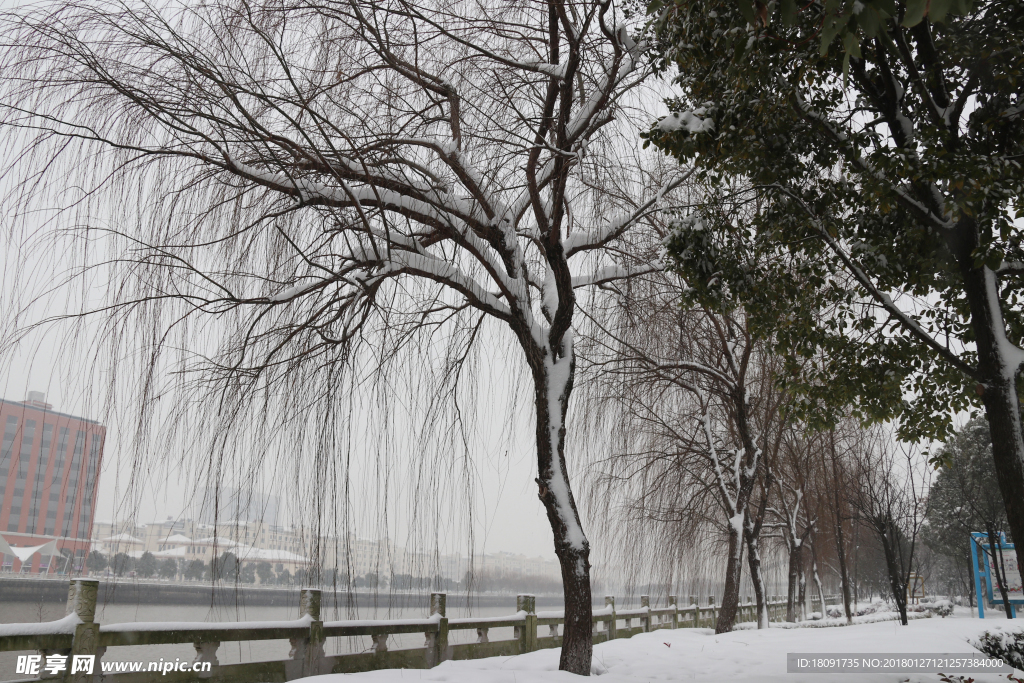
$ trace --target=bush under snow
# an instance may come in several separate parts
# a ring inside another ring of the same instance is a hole
[[[926,613],[943,617],[953,615],[953,604],[948,600],[943,599],[930,602],[907,606],[908,613]],[[875,614],[881,614],[896,613],[895,607],[889,603],[880,600],[876,600],[870,603],[859,605],[853,616],[865,616]],[[841,605],[827,607],[827,618],[836,619],[845,617],[845,612]],[[821,618],[817,613],[812,613],[811,618]]]
[[[1024,669],[1024,631],[1019,628],[996,626],[981,633],[976,640],[969,641],[972,646],[992,657],[999,658],[1017,669]]]
[[[950,600],[942,599],[908,608],[908,610],[917,611],[926,611],[944,618],[953,614],[954,610],[954,605]]]

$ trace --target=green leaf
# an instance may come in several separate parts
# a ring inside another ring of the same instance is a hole
[[[756,23],[754,0],[737,0],[740,11],[746,21],[752,25]]]
[[[823,27],[821,36],[820,55],[823,56],[827,55],[830,44],[843,26],[838,20],[826,18],[825,23]]]
[[[906,5],[906,13],[902,25],[905,27],[912,27],[921,22],[926,14],[928,8],[929,0],[907,0]]]
[[[787,26],[792,26],[796,24],[797,9],[795,0],[781,0],[780,4],[781,16],[783,24]]]
[[[859,23],[864,32],[865,38],[874,38],[877,34],[880,26],[884,20],[880,17],[880,13],[873,7],[865,7],[857,17]]]
[[[953,14],[962,15],[968,14],[971,10],[973,4],[973,0],[953,0],[953,2],[951,10]]]
[[[845,53],[850,56],[861,58],[860,44],[859,37],[856,32],[851,30],[844,35],[843,40]]]
[[[952,8],[953,0],[931,0],[929,9],[928,10],[928,17],[931,22],[936,23],[944,21],[949,10]]]
[[[897,11],[895,0],[875,0],[874,2],[870,2],[869,6],[874,9],[886,18],[890,18],[895,16]]]

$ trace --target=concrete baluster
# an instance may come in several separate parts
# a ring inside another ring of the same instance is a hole
[[[605,628],[608,640],[614,640],[617,636],[617,622],[615,608],[615,596],[605,596],[605,606],[611,608],[610,620],[605,622]]]
[[[679,618],[678,599],[676,595],[671,595],[668,599],[670,607],[672,608],[671,621],[671,629],[677,629],[679,626]]]
[[[323,623],[321,619],[321,611],[322,595],[320,590],[314,589],[302,589],[300,593],[299,608],[299,617],[310,619],[310,629],[308,635],[304,637],[290,639],[291,649],[289,654],[291,661],[286,666],[290,676],[293,670],[297,669],[298,677],[311,676],[329,672],[325,660]]]
[[[193,643],[196,654],[195,663],[211,662],[211,671],[207,672],[200,672],[196,674],[197,678],[208,678],[212,677],[213,673],[212,669],[219,665],[219,661],[217,657],[217,651],[220,645],[219,641],[212,641],[206,642],[197,640]]]
[[[427,632],[426,637],[426,660],[427,669],[436,666],[448,658],[448,637],[449,633],[448,622],[446,615],[446,593],[432,593],[430,599],[430,617],[438,616],[438,626],[436,632]]]
[[[531,652],[537,649],[537,630],[536,599],[534,595],[518,595],[516,604],[517,612],[526,612],[525,620],[522,627],[518,627],[517,638],[520,644],[520,653]]]
[[[640,618],[642,632],[650,632],[652,629],[650,607],[650,597],[647,595],[641,595],[641,608],[647,608],[647,615]]]
[[[80,622],[75,628],[72,641],[71,656],[67,661],[65,680],[74,683],[83,683],[101,671],[98,660],[102,653],[99,647],[99,624],[95,622],[95,616],[99,582],[95,580],[79,579],[70,580],[66,614],[75,614]],[[92,656],[92,672],[79,671],[72,674],[74,656]]]

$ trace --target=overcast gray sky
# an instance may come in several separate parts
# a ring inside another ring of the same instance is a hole
[[[506,442],[499,436],[509,407],[501,402],[509,395],[503,377],[495,377],[496,384],[484,387],[481,403],[485,413],[474,446],[478,495],[475,507],[476,552],[504,551],[554,558],[550,528],[536,495],[533,422],[520,420],[513,428],[513,438]],[[95,338],[76,339],[80,357],[69,356],[65,330],[55,328],[31,335],[0,368],[0,397],[22,401],[30,390],[43,391],[56,410],[92,418],[102,418],[100,405],[106,369],[93,364],[84,350],[95,344]],[[18,248],[3,249],[1,310],[7,315],[31,294],[61,279],[66,260],[26,254]],[[110,423],[99,490],[96,519],[110,519],[125,505],[124,488],[132,456],[117,426]],[[180,514],[195,483],[165,471],[148,482],[145,494],[139,497],[138,520],[144,522]],[[279,477],[272,492],[287,500],[292,494],[287,477]],[[55,309],[44,305],[31,311],[25,321],[36,320]],[[402,520],[395,518],[395,533],[399,539],[403,536]],[[5,247],[17,247],[17,236],[13,245],[5,225]],[[395,481],[395,488],[405,490],[407,482]],[[59,251],[59,247],[48,247],[43,252]],[[61,300],[61,293],[50,302]]]

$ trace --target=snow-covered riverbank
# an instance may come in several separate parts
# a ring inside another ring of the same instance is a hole
[[[604,683],[633,683],[664,681],[788,683],[941,683],[937,673],[841,673],[787,674],[787,653],[888,653],[899,654],[978,653],[966,640],[976,637],[984,628],[1008,623],[996,613],[991,619],[979,620],[968,609],[959,607],[952,618],[927,618],[913,620],[905,627],[893,621],[857,624],[851,627],[825,628],[771,628],[763,631],[743,630],[716,636],[709,630],[684,629],[658,631],[594,646],[594,671]],[[324,676],[303,680],[307,683],[408,683],[412,681],[441,681],[452,683],[565,683],[579,678],[557,671],[558,650],[544,650],[520,656],[449,662],[431,670],[385,670],[357,674]],[[977,683],[1009,683],[1006,674],[965,674]]]

